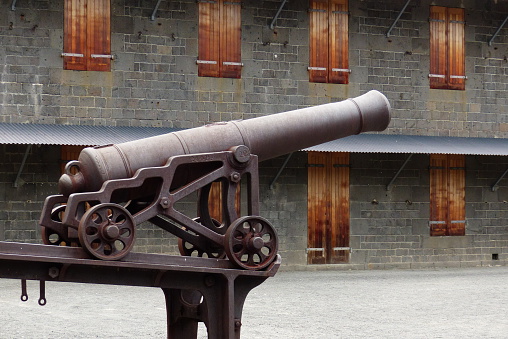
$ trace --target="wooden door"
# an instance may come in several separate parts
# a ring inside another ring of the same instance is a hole
[[[349,153],[338,153],[308,152],[308,241],[307,256],[309,264],[343,263],[349,261],[349,221],[350,217],[349,210]]]
[[[432,154],[430,159],[430,236],[456,236],[465,235],[465,155]]]

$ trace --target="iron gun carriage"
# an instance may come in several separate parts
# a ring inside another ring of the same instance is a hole
[[[70,246],[75,245],[83,247],[92,257],[105,260],[119,260],[128,254],[134,244],[137,225],[148,221],[178,237],[180,254],[204,256],[212,258],[227,258],[243,269],[261,270],[269,266],[277,257],[278,241],[276,230],[269,221],[260,216],[258,162],[332,140],[363,132],[385,130],[390,120],[390,106],[385,96],[375,90],[356,98],[343,101],[245,120],[218,123],[125,143],[86,148],[80,154],[78,160],[69,162],[59,182],[60,194],[47,197],[40,220],[43,242],[51,245]],[[213,219],[209,210],[210,189],[213,182],[220,182],[222,201],[222,222]],[[177,208],[178,202],[188,198],[197,191],[197,216],[188,216]],[[241,183],[245,178],[247,189],[246,216],[236,210],[235,199]]]

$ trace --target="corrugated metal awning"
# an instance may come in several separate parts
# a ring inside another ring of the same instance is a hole
[[[141,127],[128,127],[120,126],[116,127],[106,126],[63,125],[37,124],[20,124],[0,123],[0,144],[50,145],[69,145],[92,146],[126,142],[177,131],[179,129],[173,128]]]
[[[491,155],[504,156],[508,155],[508,139],[498,138],[476,138],[454,137],[426,136],[397,135],[375,134],[361,134],[347,137],[304,149],[304,151],[337,152],[372,153],[397,153],[420,154],[455,154],[478,155]]]

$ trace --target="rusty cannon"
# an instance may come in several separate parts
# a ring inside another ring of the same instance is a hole
[[[390,120],[390,106],[385,96],[375,90],[358,97],[338,102],[245,120],[218,123],[125,143],[86,148],[80,154],[78,160],[67,163],[64,173],[59,181],[60,194],[47,197],[40,220],[43,242],[50,245],[82,247],[93,258],[105,260],[119,260],[128,254],[134,244],[137,224],[149,222],[178,237],[180,254],[219,259],[227,258],[240,268],[248,270],[261,270],[266,268],[277,258],[278,240],[276,230],[269,221],[260,216],[258,162],[322,143],[362,132],[385,130]],[[215,182],[220,183],[222,220],[218,221],[211,217],[209,205],[211,185]],[[197,210],[194,216],[185,215],[178,206],[179,202],[196,197]],[[241,182],[248,189],[244,203],[244,213],[238,211],[236,198]]]

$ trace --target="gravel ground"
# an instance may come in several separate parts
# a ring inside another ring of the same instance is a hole
[[[492,267],[471,269],[411,270],[377,271],[320,271],[280,272],[252,291],[244,307],[242,339],[264,338],[277,339],[302,338],[508,338],[508,267]],[[47,282],[46,287],[47,306],[42,307],[37,304],[39,293],[38,282],[28,282],[29,301],[20,302],[21,289],[19,280],[0,279],[0,338],[166,338],[165,308],[163,294],[158,288],[147,288]],[[206,338],[206,333],[202,325],[198,338]]]

